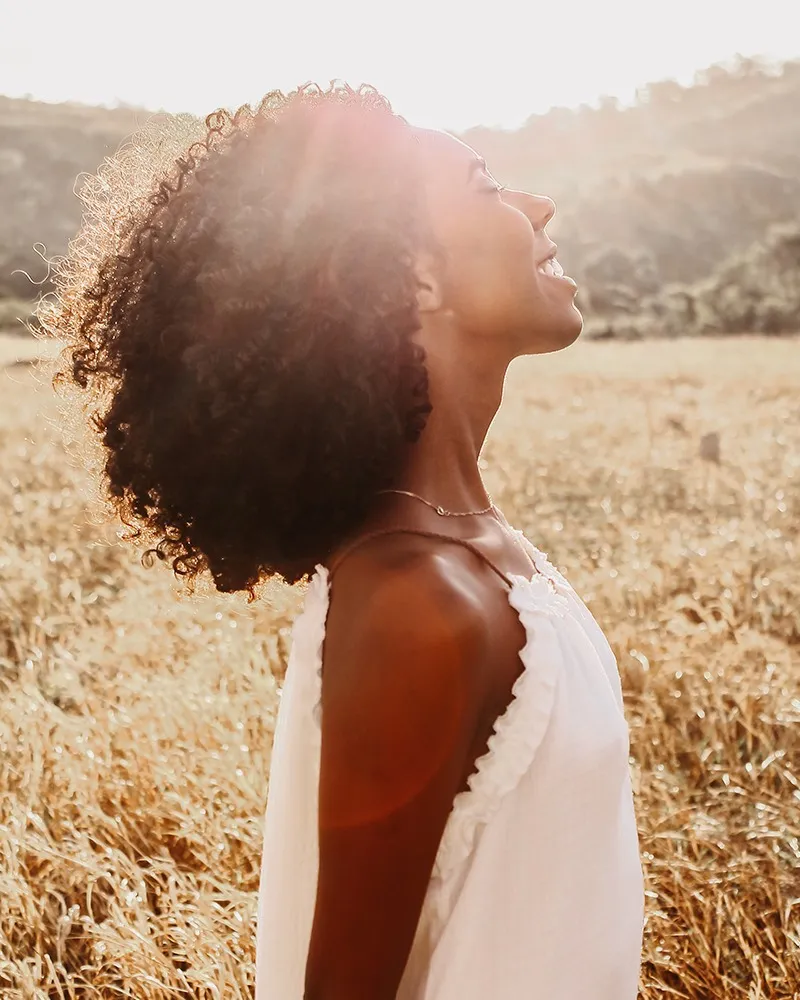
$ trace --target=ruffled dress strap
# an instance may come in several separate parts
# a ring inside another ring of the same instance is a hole
[[[458,875],[476,846],[481,832],[497,812],[504,798],[512,792],[531,765],[547,729],[553,710],[562,655],[555,619],[562,618],[570,612],[567,602],[543,576],[535,575],[531,578],[513,575],[509,603],[517,611],[526,633],[526,642],[519,654],[524,667],[513,686],[511,699],[506,709],[495,721],[485,754],[478,758],[467,789],[457,794],[438,849],[433,871],[433,882],[439,890],[443,907],[446,911],[459,883]]]

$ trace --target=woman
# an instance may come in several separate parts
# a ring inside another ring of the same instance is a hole
[[[477,460],[513,358],[563,349],[582,331],[573,281],[564,277],[545,229],[555,210],[550,199],[499,186],[475,151],[448,134],[412,128],[370,87],[268,94],[257,110],[209,116],[207,137],[179,158],[173,173],[133,194],[135,183],[95,185],[84,234],[61,269],[59,295],[44,325],[70,341],[60,380],[89,390],[105,449],[108,490],[124,520],[157,542],[154,551],[190,580],[207,570],[220,591],[249,591],[276,574],[291,584],[311,574],[304,610],[296,623],[273,749],[259,906],[257,1000],[632,1000],[636,996],[642,928],[642,881],[628,767],[628,735],[615,659],[600,630],[570,586],[492,503],[481,481]]]

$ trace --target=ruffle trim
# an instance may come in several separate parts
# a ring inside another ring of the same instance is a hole
[[[512,687],[512,697],[506,709],[496,720],[484,754],[477,760],[467,788],[456,795],[437,853],[432,878],[441,888],[462,865],[474,850],[479,833],[491,820],[506,795],[514,789],[531,764],[547,728],[554,705],[560,658],[543,640],[542,627],[553,633],[547,618],[564,616],[570,611],[566,598],[554,590],[542,575],[529,578],[511,574],[512,588],[508,593],[509,602],[518,612],[528,638],[519,653],[524,668]]]
[[[527,537],[522,530],[512,527],[511,531],[528,551],[537,569],[557,585],[569,591],[573,589],[566,578],[551,562],[546,554],[535,546]]]

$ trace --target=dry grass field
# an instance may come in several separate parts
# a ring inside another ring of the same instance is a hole
[[[800,992],[800,341],[732,339],[623,344],[585,342],[556,357],[516,361],[485,452],[487,486],[507,515],[566,572],[606,631],[617,655],[627,703],[641,842],[648,885],[641,999],[790,1000]],[[5,998],[109,998],[234,1000],[252,995],[256,896],[262,825],[277,697],[301,590],[276,589],[257,605],[202,592],[189,601],[161,563],[148,571],[87,506],[87,472],[69,461],[61,442],[55,398],[28,364],[0,369],[0,994]],[[0,343],[0,366],[13,360],[23,340]]]

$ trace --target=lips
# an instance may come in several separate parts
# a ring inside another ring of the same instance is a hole
[[[554,257],[549,257],[539,264],[537,270],[544,275],[554,277],[563,277],[564,273],[562,266]]]
[[[560,263],[555,256],[558,248],[555,243],[549,242],[549,253],[545,257],[541,259],[537,265],[537,271],[545,277],[551,278],[570,285],[577,290],[577,285],[572,278],[566,275]]]
[[[550,242],[548,249],[549,251],[545,257],[540,260],[537,266],[537,270],[544,275],[552,277],[562,277],[564,273],[560,264],[555,258],[558,248],[555,243]]]

